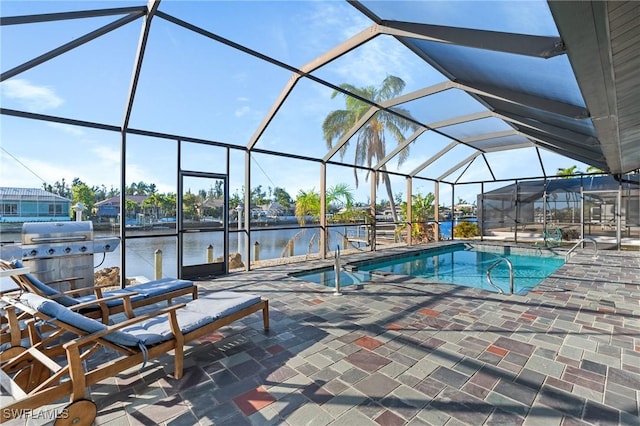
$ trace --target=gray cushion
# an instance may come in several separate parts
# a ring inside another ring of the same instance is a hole
[[[41,281],[33,275],[28,272],[25,276],[38,290],[42,294],[49,297],[56,296],[60,296],[55,298],[57,302],[65,306],[71,306],[81,303],[70,296],[60,295],[63,293],[49,286]],[[18,260],[15,260],[11,263],[17,268],[22,268],[23,264]]]
[[[257,303],[261,298],[257,296],[228,291],[219,291],[201,297],[188,303],[176,311],[178,323],[184,335],[214,321]],[[173,337],[170,327],[168,314],[164,314],[105,335],[104,339],[118,345],[125,346],[137,346],[141,343],[148,346],[168,340]],[[105,330],[106,326],[100,322],[86,317],[71,310],[53,301],[31,293],[26,293],[21,296],[21,300],[27,305],[46,315],[89,333]]]
[[[81,330],[89,334],[105,330],[106,326],[98,321],[72,311],[66,307],[54,301],[32,293],[25,293],[20,296],[21,302],[30,307],[47,316]],[[135,336],[116,330],[102,337],[108,341],[117,345],[131,347],[139,346],[142,341]]]
[[[193,281],[170,278],[161,278],[163,279],[154,280],[144,283],[126,287],[127,290],[134,291],[146,297],[151,297],[163,294],[169,293],[169,292],[185,288],[189,288],[193,286]]]
[[[112,295],[133,294],[130,298],[132,302],[144,299],[146,296],[139,294],[134,294],[133,291],[127,288],[128,289],[119,289],[103,292],[103,297],[107,297]],[[96,300],[95,294],[90,294],[78,297],[77,296],[76,300],[81,303],[87,302],[91,301]],[[122,297],[117,299],[106,301],[106,305],[110,307],[122,305],[123,301]]]
[[[123,331],[137,337],[147,345],[151,345],[171,339],[173,335],[171,331],[168,313],[143,322],[124,328]],[[188,333],[214,321],[214,318],[205,313],[194,311],[190,305],[192,301],[185,306],[176,310],[177,321],[183,334]]]
[[[188,304],[192,310],[197,312],[206,313],[216,319],[224,317],[256,303],[262,299],[258,296],[230,291],[218,291],[202,296]]]

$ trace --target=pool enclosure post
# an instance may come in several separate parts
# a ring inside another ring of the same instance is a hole
[[[439,206],[439,181],[434,181],[434,218],[435,224],[434,237],[436,242],[440,241],[440,234],[439,229],[440,229]]]
[[[375,252],[377,243],[376,228],[377,224],[376,219],[376,192],[377,186],[378,172],[372,169],[370,178],[371,180],[370,192],[371,194],[370,211],[370,215],[372,218],[372,222],[369,227],[369,239],[371,250]],[[390,202],[394,202],[391,199]]]
[[[407,195],[406,199],[407,207],[406,212],[406,216],[404,219],[405,225],[403,226],[407,227],[407,243],[410,247],[412,244],[412,184],[412,180],[411,176],[407,176],[406,187]]]
[[[341,271],[340,248],[339,244],[337,246],[335,256],[334,272],[335,278],[335,289],[333,294],[338,296],[342,295],[341,290],[340,279]]]
[[[456,239],[454,238],[455,218],[455,186],[451,184],[451,232],[450,239],[452,240]]]
[[[515,197],[514,202],[515,206],[514,229],[514,241],[517,245],[518,241],[518,228],[520,224],[520,188],[518,180],[516,178],[515,182]]]
[[[321,259],[326,259],[328,250],[327,237],[328,231],[327,222],[326,189],[326,164],[324,161],[320,163],[320,226],[319,245],[320,243],[319,254]]]
[[[480,241],[484,241],[484,225],[483,227],[484,219],[484,182],[480,182],[481,190],[480,199],[479,203],[478,210],[476,214],[477,219],[477,223],[479,227],[480,237]]]

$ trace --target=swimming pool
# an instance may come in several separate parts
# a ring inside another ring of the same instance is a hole
[[[428,281],[476,288],[494,292],[499,292],[487,282],[487,270],[501,258],[507,258],[512,263],[514,278],[514,293],[523,294],[534,288],[565,263],[564,258],[550,252],[518,249],[507,246],[491,246],[460,244],[455,244],[447,247],[418,251],[391,258],[374,259],[350,264],[352,271],[341,271],[340,279],[342,287],[362,283],[371,280],[370,272],[377,271],[422,278]],[[333,268],[322,269],[291,274],[296,278],[330,287],[335,287],[335,274]],[[493,282],[505,293],[510,293],[510,281],[508,264],[500,262],[492,269],[491,276]]]

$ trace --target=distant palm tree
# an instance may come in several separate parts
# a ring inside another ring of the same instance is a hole
[[[557,171],[557,175],[562,177],[565,178],[569,178],[577,174],[581,174],[583,173],[579,170],[577,165],[574,165],[567,168],[558,168]]]
[[[390,134],[399,144],[405,141],[404,132],[408,130],[415,131],[418,127],[415,123],[385,111],[380,111],[365,124],[356,134],[355,165],[361,165],[366,164],[369,168],[386,156],[386,133]],[[333,111],[326,117],[323,123],[323,133],[328,147],[332,149],[334,141],[339,140],[350,131],[362,116],[371,108],[370,104],[354,97],[349,96],[336,90],[332,94],[332,99],[341,93],[345,98],[345,109]],[[343,82],[339,87],[362,98],[372,101],[378,104],[397,97],[404,90],[405,82],[400,78],[393,76],[386,76],[379,89],[372,86],[359,88]],[[383,166],[377,185],[384,180],[393,217],[397,222],[397,215],[390,180],[385,172],[387,168]],[[408,157],[408,147],[398,155],[398,165],[402,164]],[[393,109],[401,114],[411,118],[410,111],[400,108]],[[341,159],[346,154],[348,143],[340,149]],[[358,186],[357,170],[354,170],[356,186]],[[369,171],[364,178],[368,179]]]
[[[316,221],[320,218],[321,194],[313,189],[308,191],[300,190],[297,195],[295,202],[295,215],[300,225],[304,226],[309,218]],[[326,194],[326,206],[336,203],[343,205],[347,211],[352,210],[354,198],[352,192],[348,185],[341,183],[327,189]],[[292,237],[284,248],[281,256],[284,257],[287,253],[291,253],[296,240],[300,239],[306,232],[307,229],[302,229]],[[309,242],[309,251],[315,240],[315,234]]]
[[[557,175],[562,177],[564,179],[568,179],[576,175],[582,174],[577,165],[574,165],[567,168],[557,168]],[[567,206],[570,210],[571,214],[571,220],[573,224],[575,218],[574,213],[574,209],[573,205],[571,201],[571,194],[573,194],[576,199],[575,202],[577,203],[578,193],[571,193],[565,189],[565,194]]]

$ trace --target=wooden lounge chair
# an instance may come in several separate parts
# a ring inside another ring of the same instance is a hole
[[[32,340],[30,348],[12,347],[2,353],[0,368],[0,382],[14,399],[3,407],[0,423],[16,417],[23,410],[32,410],[57,401],[66,396],[70,396],[70,403],[59,415],[66,423],[79,425],[92,424],[97,414],[96,406],[92,401],[85,399],[90,386],[124,371],[170,351],[174,351],[174,377],[180,379],[183,373],[184,344],[197,339],[262,309],[263,325],[266,332],[269,327],[268,301],[257,296],[227,291],[218,291],[189,302],[170,306],[153,313],[128,319],[121,323],[109,326],[78,313],[54,301],[32,293],[25,293],[19,296],[2,295],[2,300],[15,311],[25,312],[33,317],[27,322]],[[58,328],[59,332],[54,332],[54,337],[60,339],[60,333],[71,333],[74,337],[61,345],[46,347],[52,339],[40,337],[36,331],[37,321],[43,321]],[[116,356],[111,360],[98,364],[94,361],[87,362],[102,346],[115,350]],[[63,357],[55,357],[58,352],[63,352]]]
[[[194,300],[198,298],[198,288],[193,281],[169,278],[154,280],[120,289],[104,291],[104,286],[97,286],[85,288],[72,289],[64,292],[60,291],[41,281],[32,274],[23,274],[10,276],[22,291],[34,293],[47,298],[53,299],[65,306],[69,307],[91,301],[115,295],[129,294],[131,303],[131,308],[135,308],[165,301],[171,303],[172,299],[185,295],[191,295]],[[130,318],[134,314],[123,301],[123,298],[109,298],[108,301],[85,309],[82,313],[87,316],[94,318],[100,318],[107,325],[109,316],[118,313],[125,312]],[[18,261],[8,262],[0,259],[0,269],[19,268],[23,265]],[[77,296],[84,292],[89,294]]]

